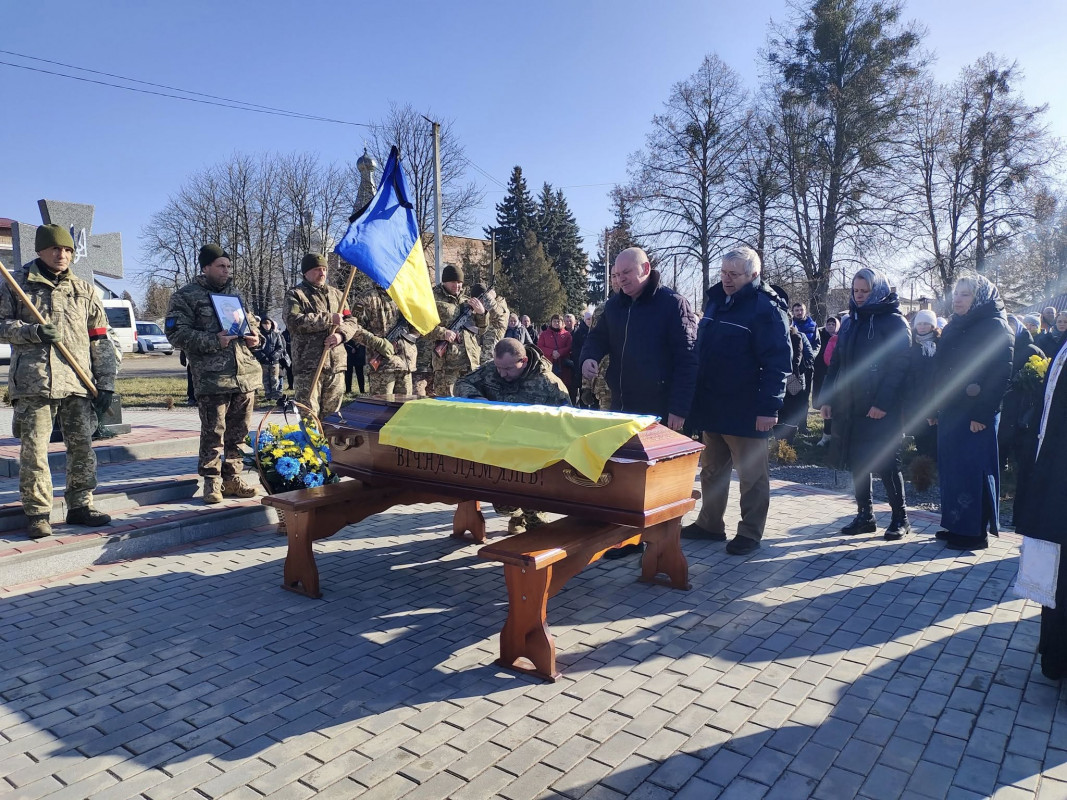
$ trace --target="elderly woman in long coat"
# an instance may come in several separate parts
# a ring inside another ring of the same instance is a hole
[[[935,358],[938,442],[938,469],[941,494],[942,530],[938,535],[953,550],[974,550],[988,547],[987,533],[998,534],[1000,478],[997,432],[1000,408],[1011,375],[1014,337],[1008,326],[1003,303],[995,286],[981,275],[961,276],[953,290],[953,314],[941,335]]]
[[[900,453],[903,437],[902,402],[908,368],[911,341],[908,323],[900,311],[898,299],[882,272],[864,267],[855,274],[849,313],[842,324],[820,398],[822,419],[834,419],[830,446],[831,460],[851,470],[858,513],[841,531],[850,535],[877,532],[872,505],[872,472],[879,472],[892,510],[892,518],[883,538],[898,541],[911,531],[907,516]]]

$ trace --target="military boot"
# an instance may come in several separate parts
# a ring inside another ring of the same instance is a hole
[[[873,533],[877,531],[877,525],[870,506],[860,508],[855,518],[841,529],[841,533],[848,535],[856,535],[866,533]]]
[[[523,533],[526,531],[526,524],[525,517],[522,510],[518,510],[510,516],[508,524],[508,534],[513,535]]]
[[[111,517],[88,506],[84,507],[69,509],[66,516],[66,523],[71,524],[89,526],[93,527],[106,525],[111,522]]]
[[[221,491],[223,497],[248,498],[255,496],[256,492],[254,488],[245,483],[238,474],[223,480]]]
[[[48,515],[35,515],[28,517],[27,537],[34,540],[45,538],[53,534]]]
[[[222,502],[223,497],[222,482],[220,478],[216,477],[205,478],[204,485],[204,504],[216,504]]]

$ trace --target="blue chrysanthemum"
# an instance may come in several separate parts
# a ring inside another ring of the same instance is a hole
[[[315,472],[310,472],[304,476],[304,483],[306,487],[310,488],[324,485],[324,479],[321,473]]]
[[[282,478],[286,480],[290,480],[296,476],[300,470],[300,464],[298,460],[288,456],[283,456],[278,459],[275,465],[275,469]]]
[[[290,433],[286,434],[285,438],[297,444],[298,446],[303,447],[310,444],[310,438],[301,430],[297,430]]]
[[[329,446],[323,445],[320,449],[322,456],[324,461],[328,462],[332,460],[331,452]]]

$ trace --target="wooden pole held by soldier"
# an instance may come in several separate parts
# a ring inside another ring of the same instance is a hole
[[[87,375],[61,341],[50,343],[56,348],[62,357],[73,370],[92,397],[97,398],[98,392],[91,378]],[[40,325],[48,324],[40,312],[34,305],[10,272],[0,263],[0,271],[12,290],[24,305],[28,307]]]
[[[324,346],[322,354],[311,385],[311,390],[312,394],[319,390],[319,382],[324,365],[330,349]],[[341,306],[336,313],[342,313],[347,302],[355,276],[356,268],[350,265],[350,272],[345,290],[342,299]],[[339,330],[339,326],[333,326],[328,335],[331,335]]]

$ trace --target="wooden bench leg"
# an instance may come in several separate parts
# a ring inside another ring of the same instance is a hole
[[[642,559],[642,570],[639,581],[669,586],[676,589],[691,589],[688,579],[688,564],[680,545],[681,518],[676,518],[659,524],[644,531],[642,538],[648,544]],[[666,575],[667,580],[659,576]]]
[[[313,512],[296,512],[286,511],[286,527],[288,539],[288,546],[283,573],[283,588],[313,598],[321,598],[319,583],[319,576],[312,547],[312,528],[315,516]]]
[[[480,501],[459,501],[453,519],[453,531],[450,538],[468,540],[467,532],[471,534],[470,538],[476,543],[486,543],[486,525],[484,516],[480,510]]]
[[[537,570],[505,564],[504,570],[509,604],[507,619],[500,635],[500,658],[497,663],[505,668],[537,676],[546,680],[555,681],[561,676],[556,667],[554,642],[547,625],[546,616],[552,567]]]

